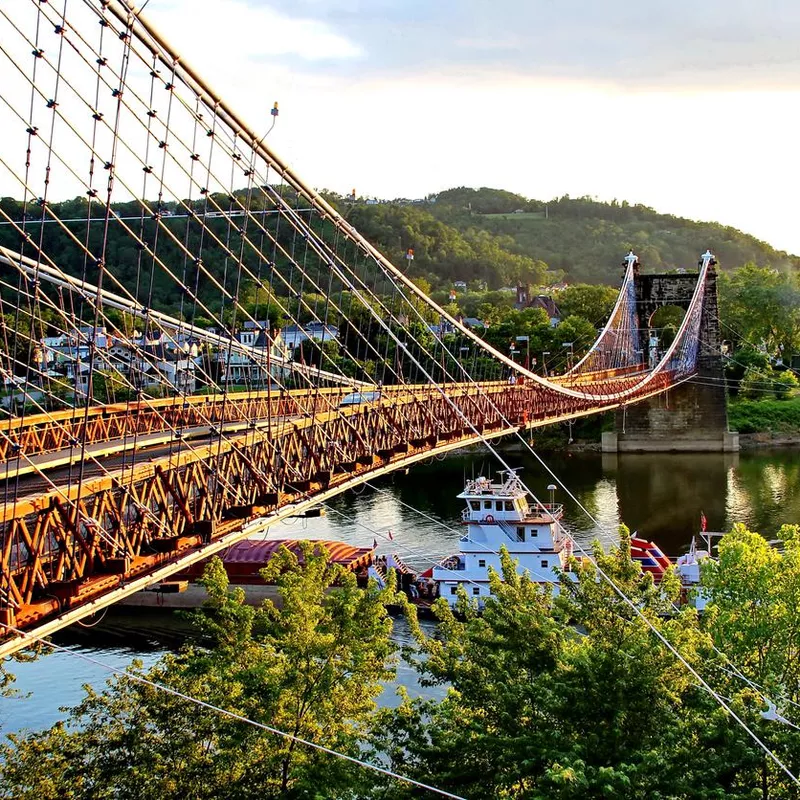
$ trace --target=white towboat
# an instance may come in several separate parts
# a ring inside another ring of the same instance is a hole
[[[430,571],[430,577],[437,583],[439,596],[444,597],[452,606],[457,602],[459,586],[463,586],[468,596],[476,599],[479,605],[489,594],[489,567],[501,573],[499,553],[503,545],[516,563],[519,575],[527,571],[532,579],[557,591],[558,581],[554,568],[565,568],[574,548],[572,540],[559,523],[563,515],[563,506],[559,504],[530,503],[528,490],[514,472],[500,472],[500,482],[493,482],[484,477],[467,481],[465,490],[457,496],[467,502],[461,518],[467,532],[460,538],[460,552],[445,559]]]

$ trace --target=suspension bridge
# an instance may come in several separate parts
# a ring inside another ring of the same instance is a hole
[[[0,367],[6,388],[0,419],[0,470],[5,482],[0,537],[0,657],[25,645],[24,632],[45,636],[270,526],[306,511],[353,487],[436,454],[532,428],[643,403],[690,379],[702,368],[701,344],[716,316],[715,260],[706,252],[683,303],[686,313],[670,347],[656,356],[648,346],[637,257],[629,253],[617,303],[595,343],[567,373],[547,380],[500,352],[434,302],[266,145],[264,134],[248,126],[133,6],[119,0],[22,1],[0,8],[0,118],[4,135],[0,158],[0,193],[20,200],[0,203]],[[290,348],[275,323],[279,318],[302,334],[300,348]]]

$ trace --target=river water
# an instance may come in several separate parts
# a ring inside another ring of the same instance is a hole
[[[509,465],[522,468],[523,481],[543,501],[550,501],[549,484],[562,483],[553,498],[565,505],[564,524],[584,547],[596,538],[612,542],[620,522],[660,545],[671,556],[685,551],[698,528],[702,511],[711,531],[726,531],[738,521],[772,539],[782,524],[800,522],[800,455],[792,451],[758,452],[735,454],[554,454],[544,458],[551,474],[530,455],[505,454]],[[489,453],[471,453],[422,464],[333,501],[323,517],[279,524],[269,531],[270,538],[328,538],[365,546],[378,542],[378,552],[394,552],[419,571],[457,550],[462,502],[456,498],[468,477],[492,474],[498,467]],[[20,698],[0,699],[0,731],[43,728],[63,716],[59,708],[77,703],[83,695],[83,683],[99,686],[110,674],[108,667],[124,668],[135,656],[150,664],[181,637],[180,631],[162,615],[124,613],[111,609],[95,627],[75,626],[54,640],[68,650],[43,657],[37,661],[13,666]],[[417,690],[412,670],[402,666],[397,681]],[[409,640],[403,624],[398,621],[394,635],[401,643]],[[383,702],[393,702],[390,686]]]

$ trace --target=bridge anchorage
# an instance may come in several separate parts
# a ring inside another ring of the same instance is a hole
[[[703,348],[716,307],[713,255],[705,253],[697,271],[682,282],[684,314],[668,347],[643,347],[642,300],[657,300],[662,284],[639,275],[636,255],[629,254],[618,300],[598,340],[567,373],[546,380],[499,352],[437,305],[360,234],[338,211],[291,170],[132,6],[118,0],[85,0],[63,12],[33,0],[0,10],[0,57],[7,80],[0,86],[0,182],[19,202],[0,202],[0,365],[6,388],[0,404],[0,468],[5,479],[0,542],[0,657],[24,646],[26,634],[43,637],[253,534],[369,480],[436,454],[548,424],[622,408],[626,412],[685,383],[705,367]]]

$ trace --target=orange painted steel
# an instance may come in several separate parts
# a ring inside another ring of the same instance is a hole
[[[306,389],[278,392],[257,392],[190,396],[104,405],[28,415],[0,421],[0,464],[19,458],[37,456],[77,447],[202,426],[250,422],[272,418],[311,415],[334,409],[352,389],[347,387],[310,390]],[[552,381],[570,388],[579,387],[582,392],[591,394],[624,391],[634,385],[644,374],[640,368],[628,368]],[[391,398],[426,390],[424,385],[394,385],[381,388],[381,397]],[[507,385],[504,380],[462,385],[493,389]]]
[[[31,457],[72,447],[198,426],[316,413],[336,405],[350,389],[337,388],[308,391],[237,393],[226,395],[205,395],[96,406],[85,409],[80,408],[8,419],[0,423],[0,463],[22,455]]]
[[[294,503],[351,483],[354,476],[390,471],[425,455],[500,434],[606,410],[619,404],[559,394],[536,384],[511,385],[494,383],[479,385],[450,385],[445,396],[438,387],[401,387],[383,393],[379,401],[280,421],[269,430],[252,431],[137,465],[124,471],[86,479],[81,486],[72,485],[8,502],[0,518],[1,541],[0,622],[26,631],[71,609],[81,608],[107,593],[117,591],[128,582],[169,566],[187,553],[196,552],[239,530],[250,521]],[[656,375],[647,388],[648,396],[670,387],[670,375]],[[623,392],[635,376],[611,382]]]

